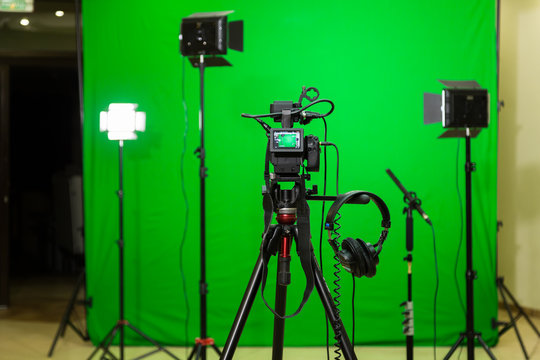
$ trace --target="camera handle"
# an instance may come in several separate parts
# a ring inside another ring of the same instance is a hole
[[[313,87],[306,88],[304,85],[302,88],[302,92],[299,99],[298,103],[301,104],[303,99],[307,99],[308,101],[313,102],[319,98],[319,92],[317,88]],[[310,97],[308,94],[310,91],[314,91],[315,93],[315,95]]]

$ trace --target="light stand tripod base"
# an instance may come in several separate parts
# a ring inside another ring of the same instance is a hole
[[[56,344],[60,337],[63,337],[68,326],[71,327],[80,338],[85,341],[90,340],[86,329],[79,329],[71,322],[70,317],[74,309],[77,302],[77,296],[79,293],[81,288],[84,287],[85,277],[85,271],[83,270],[77,279],[75,287],[65,311],[47,356],[52,357]]]
[[[503,300],[504,305],[510,319],[510,322],[497,322],[493,318],[493,327],[494,329],[501,325],[504,327],[499,331],[499,336],[501,336],[513,327],[523,352],[525,359],[529,359],[529,357],[517,326],[517,321],[523,316],[536,333],[538,337],[540,337],[540,333],[539,331],[524,310],[519,304],[511,293],[508,289],[504,284],[504,277],[498,277],[496,281],[500,293]],[[514,306],[517,308],[518,312],[516,316],[514,316],[511,309],[507,299],[507,294],[512,301]]]
[[[124,330],[124,326],[130,329],[149,342],[157,348],[157,349],[143,355],[134,358],[134,360],[144,358],[154,354],[160,351],[164,352],[174,359],[179,360],[176,356],[140,330],[134,326],[130,324],[127,320],[119,320],[116,325],[112,328],[100,344],[92,353],[88,358],[88,360],[92,359],[101,349],[103,352],[99,359],[108,359],[104,357],[107,355],[115,360],[118,359],[123,360],[124,356],[124,344],[120,344],[120,354],[117,358],[109,349],[117,333]]]
[[[448,353],[444,358],[444,360],[450,359],[454,352],[465,339],[471,338],[473,340],[467,344],[468,352],[468,358],[474,358],[474,342],[475,338],[481,345],[492,360],[496,360],[496,358],[487,345],[481,336],[481,333],[476,333],[469,335],[465,333],[461,333],[459,338]]]

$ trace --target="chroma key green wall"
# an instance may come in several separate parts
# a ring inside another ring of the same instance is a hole
[[[406,299],[405,226],[402,194],[384,171],[390,167],[408,189],[416,191],[436,228],[440,278],[437,319],[439,344],[451,344],[465,328],[465,317],[459,301],[453,272],[461,231],[459,189],[464,200],[464,144],[455,139],[436,139],[443,131],[440,125],[423,126],[423,92],[441,92],[442,86],[436,79],[477,80],[491,94],[491,124],[472,143],[472,157],[478,166],[473,176],[474,267],[479,273],[475,283],[476,327],[491,345],[496,341],[497,333],[491,327],[491,318],[498,314],[495,283],[497,126],[496,107],[496,1],[354,1],[332,2],[294,1],[252,2],[239,0],[194,2],[166,0],[157,2],[92,0],[83,2],[84,38],[84,160],[87,285],[93,304],[88,313],[89,332],[94,343],[104,337],[118,317],[118,202],[115,192],[118,186],[117,144],[98,131],[99,113],[112,102],[136,102],[147,115],[147,131],[125,145],[125,241],[126,319],[163,344],[191,344],[199,332],[199,195],[198,160],[192,153],[198,145],[198,71],[179,55],[179,27],[182,18],[195,12],[236,10],[229,18],[245,21],[245,53],[231,51],[226,57],[234,66],[206,70],[207,219],[208,333],[223,346],[258,254],[263,229],[262,190],[266,137],[259,124],[240,113],[266,113],[272,100],[297,100],[303,85],[316,87],[337,105],[335,111],[328,119],[328,140],[340,146],[340,191],[359,189],[375,192],[386,201],[390,209],[393,223],[375,278],[356,279],[356,344],[403,344],[400,303]],[[430,345],[433,335],[434,256],[431,230],[415,213],[413,278],[416,343]],[[323,308],[315,292],[300,315],[286,322],[286,345],[321,345],[326,343]],[[345,207],[341,234],[375,242],[380,231],[380,219],[375,205]],[[271,345],[273,318],[258,296],[239,345]],[[185,124],[181,96],[182,80],[185,84],[189,123],[185,161],[186,186],[189,203],[189,223],[184,250],[179,254],[186,210],[181,190],[180,165]],[[301,300],[305,279],[296,257],[293,261],[288,307],[292,311]],[[351,333],[351,278],[342,272],[342,314],[347,330]],[[321,203],[311,203],[311,223],[315,253],[319,252]],[[189,338],[185,336],[184,323],[188,313],[180,273],[180,254],[184,262],[190,311]],[[333,281],[331,248],[323,241],[324,274],[329,284]],[[465,255],[463,242],[456,275],[463,297],[465,293]],[[328,189],[335,189],[335,156],[329,151]],[[323,135],[323,123],[316,121],[304,128],[307,134]],[[271,274],[265,295],[273,302],[274,278]],[[128,331],[127,343],[136,344],[142,341]],[[310,183],[322,186],[322,174],[317,173]]]

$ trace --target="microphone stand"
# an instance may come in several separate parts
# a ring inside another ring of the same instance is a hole
[[[407,256],[403,258],[407,263],[408,267],[407,282],[408,293],[407,300],[399,305],[405,307],[403,313],[405,318],[403,322],[403,332],[406,336],[406,348],[407,360],[413,360],[414,336],[414,319],[412,295],[412,269],[413,233],[413,220],[412,213],[415,208],[430,225],[431,223],[428,216],[420,209],[421,201],[414,192],[410,192],[406,189],[392,172],[390,169],[385,170],[392,179],[404,194],[404,200],[407,205],[402,212],[406,214],[406,244]]]

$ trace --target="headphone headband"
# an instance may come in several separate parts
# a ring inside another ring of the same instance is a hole
[[[387,206],[383,200],[378,196],[372,193],[364,191],[350,191],[346,193],[338,195],[328,212],[325,223],[325,229],[329,230],[333,230],[335,217],[341,206],[347,203],[358,204],[367,204],[371,199],[376,204],[382,216],[382,227],[386,229],[390,228],[390,214]]]

